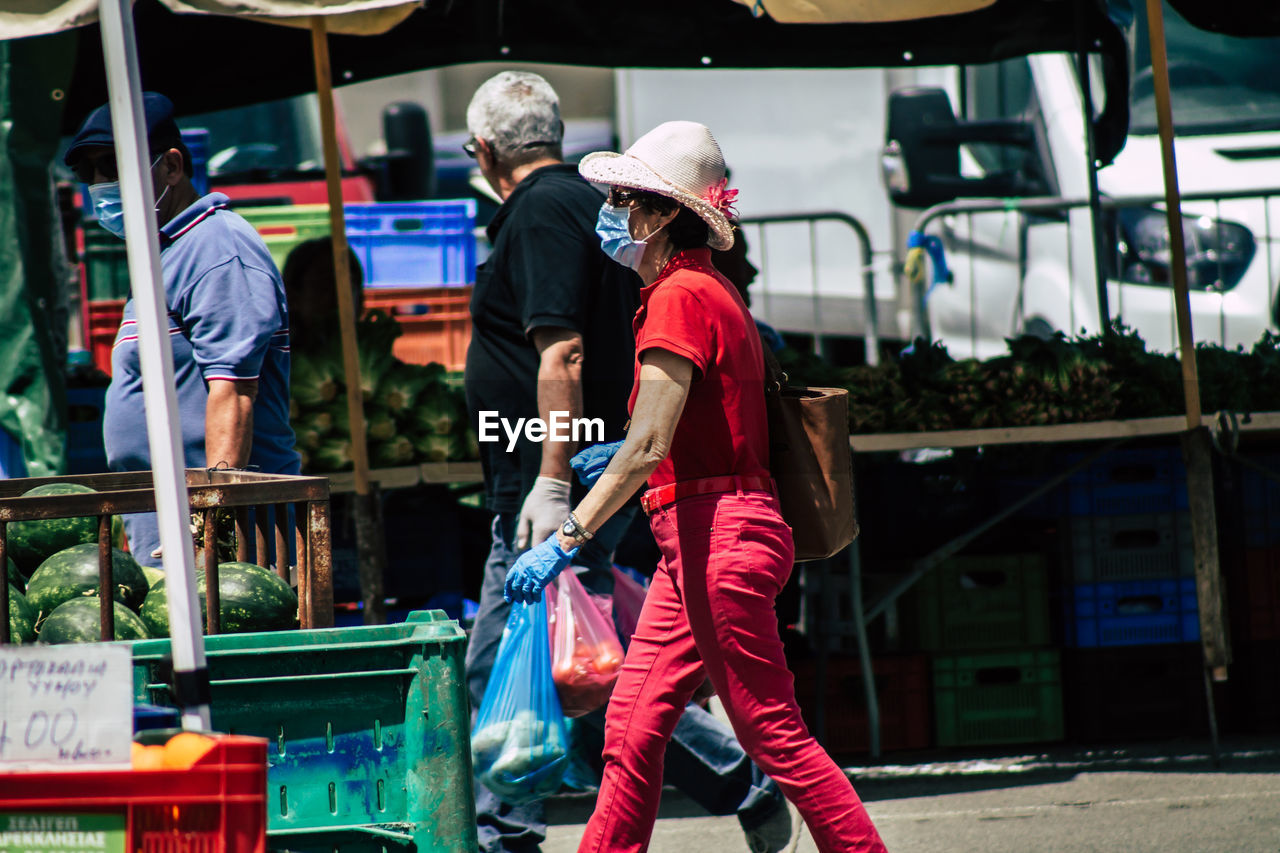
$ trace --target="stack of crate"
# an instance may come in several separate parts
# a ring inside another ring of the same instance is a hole
[[[1229,590],[1234,593],[1231,600],[1233,655],[1230,679],[1234,710],[1238,713],[1238,723],[1249,731],[1280,732],[1280,483],[1251,467],[1240,465],[1239,470],[1238,510],[1223,521],[1237,524],[1236,534],[1242,546],[1233,560],[1224,562]],[[1280,472],[1280,454],[1261,453],[1251,455],[1251,460],[1270,472]]]
[[[1193,554],[1185,469],[1177,446],[1115,450],[1071,478],[1068,484],[1068,517],[1064,538],[1064,678],[1069,736],[1074,740],[1093,741],[1192,734],[1206,725]]]
[[[936,734],[939,746],[956,746],[1053,741],[1063,738],[1062,684],[1059,651],[1050,645],[1048,562],[1039,554],[956,557],[937,567],[920,581],[914,595],[919,646],[931,654]]]

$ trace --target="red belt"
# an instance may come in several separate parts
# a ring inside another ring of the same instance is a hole
[[[647,515],[660,508],[686,497],[697,495],[738,491],[759,491],[776,492],[772,478],[764,476],[719,476],[673,483],[647,490],[641,498],[641,506]]]

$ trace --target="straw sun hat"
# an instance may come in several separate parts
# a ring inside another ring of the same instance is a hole
[[[648,191],[669,197],[692,210],[710,226],[709,246],[716,250],[726,250],[734,244],[734,230],[727,215],[736,215],[731,206],[738,191],[726,189],[725,163],[720,149],[708,128],[701,124],[687,121],[672,121],[661,124],[637,140],[625,153],[598,152],[587,155],[579,165],[580,174],[591,182]]]

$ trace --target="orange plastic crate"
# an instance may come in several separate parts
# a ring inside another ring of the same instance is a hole
[[[56,772],[0,773],[0,812],[47,814],[123,813],[126,817],[128,851],[132,853],[266,853],[266,739],[239,736],[218,736],[215,748],[189,769]]]
[[[472,326],[469,308],[472,291],[472,286],[422,288],[379,288],[366,290],[364,300],[366,310],[380,309],[392,315],[401,325],[404,333],[394,341],[393,354],[401,361],[417,364],[440,363],[449,371],[460,371],[464,369],[467,348],[471,337]]]

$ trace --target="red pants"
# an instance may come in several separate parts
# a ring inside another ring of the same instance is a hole
[[[780,517],[776,498],[767,492],[743,491],[688,497],[653,512],[650,522],[662,555],[607,711],[603,783],[578,851],[646,851],[659,805],[665,746],[692,692],[709,676],[743,748],[800,811],[820,851],[825,853],[880,852],[886,849],[849,780],[812,737],[802,720],[778,632],[774,601],[792,571],[793,547],[790,530]]]

